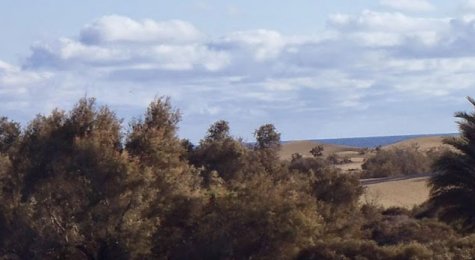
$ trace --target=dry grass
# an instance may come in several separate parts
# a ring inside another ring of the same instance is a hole
[[[429,189],[427,185],[428,177],[420,177],[416,178],[394,181],[390,181],[374,184],[367,185],[365,193],[361,198],[361,203],[368,203],[380,205],[386,208],[394,206],[400,207],[411,208],[424,202],[429,198]]]

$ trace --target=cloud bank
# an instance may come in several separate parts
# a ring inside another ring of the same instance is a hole
[[[338,127],[333,121],[344,119],[353,126],[356,135],[378,134],[362,124],[362,120],[384,121],[396,131],[404,118],[392,122],[377,111],[384,109],[402,112],[401,105],[429,102],[452,102],[474,90],[475,79],[472,75],[475,70],[475,17],[432,18],[411,16],[400,12],[379,12],[367,10],[356,15],[336,14],[329,16],[326,30],[314,35],[287,35],[278,31],[262,29],[232,32],[219,36],[209,36],[189,22],[178,20],[166,21],[138,20],[116,15],[102,17],[84,26],[75,37],[61,38],[52,43],[36,43],[31,48],[31,53],[19,67],[0,61],[0,109],[8,114],[25,116],[32,112],[45,112],[53,106],[66,107],[83,95],[93,96],[123,112],[125,117],[139,114],[155,95],[169,95],[184,114],[184,127],[197,126],[201,132],[183,132],[196,141],[212,121],[223,118],[236,123],[237,132],[246,137],[261,123],[274,122],[293,138],[301,136],[303,131],[290,129],[296,125],[308,125],[327,136],[352,135],[346,130],[335,131]],[[399,9],[421,11],[430,9],[431,5],[425,1],[411,1],[411,7],[404,1],[381,1],[386,5]],[[414,110],[425,111],[425,105],[415,105]],[[426,115],[422,113],[407,120],[418,120]],[[416,123],[414,128],[405,131],[420,131]]]

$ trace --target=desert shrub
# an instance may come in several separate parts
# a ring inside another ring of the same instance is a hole
[[[450,148],[449,148],[445,146],[440,146],[438,147],[433,147],[426,151],[426,155],[430,158],[432,162],[435,162],[444,155],[448,153],[450,153]]]
[[[368,158],[362,166],[363,170],[362,178],[370,178],[394,176],[402,176],[409,175],[430,173],[433,160],[426,154],[420,151],[417,146],[412,146],[403,148],[379,149],[374,156]]]
[[[338,170],[330,168],[313,177],[316,179],[312,180],[313,195],[319,200],[330,204],[336,208],[342,208],[355,206],[360,197],[363,192],[363,187],[361,186],[358,178],[354,176],[342,173]]]
[[[400,207],[390,207],[386,209],[385,209],[380,213],[385,216],[393,216],[402,215],[411,216],[411,211],[408,209]]]
[[[294,160],[302,159],[303,157],[303,155],[299,153],[293,153],[291,156],[291,161],[296,161]]]
[[[448,259],[462,259],[467,260],[472,259],[475,254],[475,235],[471,235],[466,237],[458,238],[450,238],[444,241],[439,241],[429,244],[430,248],[434,253],[434,259],[441,259],[439,260]]]
[[[20,136],[15,148],[8,151],[12,154],[8,169],[0,174],[2,207],[6,209],[1,221],[8,229],[5,235],[0,233],[1,254],[13,253],[21,258],[52,259],[74,258],[109,259],[140,258],[150,256],[153,245],[153,235],[167,219],[175,206],[180,205],[199,195],[199,179],[192,168],[180,158],[183,153],[180,141],[176,136],[177,113],[173,112],[167,100],[158,99],[151,103],[144,120],[138,120],[133,123],[124,146],[120,120],[106,107],[98,107],[93,99],[81,99],[70,112],[54,111],[48,116],[39,115],[31,122]],[[11,191],[3,188],[10,186]]]
[[[416,242],[423,243],[423,244],[435,241],[442,241],[456,236],[456,234],[452,228],[444,223],[438,221],[434,219],[428,219],[418,220],[404,214],[399,214],[397,215],[385,215],[380,219],[376,221],[368,223],[364,226],[364,228],[369,236],[368,238],[376,242],[381,245],[395,245],[403,243]]]
[[[291,161],[288,168],[295,173],[304,174],[311,185],[311,193],[320,201],[328,204],[340,209],[347,208],[351,208],[355,206],[359,198],[363,192],[363,188],[360,184],[359,178],[356,176],[342,173],[341,171],[328,164],[328,162],[322,159],[316,158],[298,158]]]
[[[363,148],[358,151],[359,156],[360,155],[364,155],[370,152],[370,149],[366,147],[367,148]]]
[[[382,212],[384,211],[384,207],[383,209],[382,206],[374,204],[364,204],[360,206],[360,211],[367,220],[367,222],[378,220],[382,217]]]
[[[221,120],[211,125],[205,138],[201,140],[199,145],[190,153],[189,160],[196,167],[203,168],[202,174],[206,185],[208,184],[211,172],[215,171],[223,180],[228,181],[237,177],[242,170],[244,168],[249,151],[240,141],[230,136],[228,122]]]
[[[327,161],[324,160],[319,158],[311,158],[299,156],[295,156],[291,161],[288,167],[292,171],[296,171],[300,173],[305,173],[311,175],[317,174],[322,172],[329,168],[330,166]]]
[[[337,169],[333,168],[328,168],[316,174],[312,177],[310,182],[311,188],[310,193],[320,202],[319,207],[319,211],[325,220],[325,231],[327,235],[341,237],[350,237],[359,233],[359,225],[362,220],[362,217],[357,208],[358,201],[363,192],[363,188],[360,184],[359,177],[343,173]]]
[[[193,231],[183,238],[184,242],[168,252],[167,257],[173,259],[246,259],[254,258],[267,259],[291,259],[302,249],[311,245],[321,234],[323,220],[318,213],[317,205],[312,197],[304,192],[305,188],[294,182],[283,182],[275,183],[266,173],[249,179],[219,192],[214,193],[200,215],[195,219]]]
[[[311,153],[313,157],[318,157],[323,155],[324,147],[322,145],[318,145],[314,147],[309,151],[310,153],[310,155]]]
[[[314,246],[306,249],[300,252],[296,259],[301,260],[313,260],[354,259],[379,259],[383,260],[390,259],[398,260],[407,259],[433,259],[433,252],[425,246],[417,243],[412,243],[404,245],[390,246],[378,246],[374,241],[366,240],[337,240],[321,241]]]
[[[329,163],[334,165],[338,165],[343,164],[350,163],[353,161],[347,156],[341,156],[335,153],[332,153],[326,158]]]
[[[334,165],[336,165],[340,163],[340,159],[338,155],[334,153],[333,153],[329,155],[328,155],[326,159],[327,159],[328,162]]]
[[[413,216],[418,219],[431,218],[437,218],[438,210],[433,205],[432,206],[430,201],[427,201],[419,205],[415,205],[412,209],[411,212],[412,216]]]

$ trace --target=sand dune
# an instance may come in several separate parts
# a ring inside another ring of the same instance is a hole
[[[389,181],[373,184],[366,185],[365,193],[360,200],[363,203],[369,203],[379,205],[387,208],[394,206],[407,208],[411,208],[416,205],[419,205],[426,201],[429,197],[429,189],[427,185],[427,181],[430,177],[422,177],[406,179],[403,180]]]
[[[333,153],[336,153],[342,156],[354,156],[356,152],[360,151],[362,148],[341,145],[331,144],[323,144],[313,141],[304,140],[302,141],[291,141],[283,144],[281,150],[280,155],[282,159],[286,159],[290,158],[293,153],[299,153],[305,156],[311,156],[309,152],[311,149],[317,145],[322,145],[324,148],[323,156],[327,156]],[[451,147],[443,143],[443,139],[447,136],[432,136],[428,137],[422,137],[410,139],[389,145],[383,146],[382,149],[398,148],[402,148],[407,147],[414,145],[418,145],[421,151],[427,151],[433,148],[448,147]]]
[[[312,141],[293,141],[282,144],[281,150],[279,154],[282,159],[290,159],[292,154],[296,153],[300,153],[304,156],[313,156],[308,152],[317,145],[322,145],[324,149],[323,156],[325,157],[331,154],[335,153],[346,152],[344,153],[352,152],[356,152],[362,149],[358,148],[347,146],[331,144],[324,144]]]
[[[403,141],[393,144],[382,147],[384,149],[409,147],[413,145],[418,145],[421,151],[427,151],[433,148],[437,148],[442,147],[448,148],[451,147],[443,143],[443,140],[448,137],[446,136],[432,136],[430,137],[423,137],[411,139]]]

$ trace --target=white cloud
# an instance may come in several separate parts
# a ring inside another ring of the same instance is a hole
[[[160,82],[179,86],[184,84],[200,89],[206,88],[212,90],[229,85],[221,97],[239,97],[269,102],[280,100],[284,97],[270,92],[290,92],[305,89],[371,89],[378,83],[385,88],[402,89],[389,78],[394,74],[399,75],[409,71],[418,63],[421,75],[412,75],[412,81],[417,82],[427,70],[433,73],[446,68],[417,62],[433,58],[445,58],[475,55],[475,48],[459,48],[460,44],[469,42],[475,32],[472,19],[420,18],[397,13],[377,12],[367,10],[358,15],[348,15],[342,14],[330,16],[328,20],[329,30],[318,37],[284,35],[277,31],[265,30],[237,31],[218,38],[205,40],[199,37],[183,37],[183,31],[178,30],[176,38],[172,33],[176,27],[175,23],[150,21],[140,22],[124,17],[110,16],[99,19],[81,31],[79,38],[83,41],[66,38],[59,39],[56,45],[36,45],[25,67],[32,69],[40,69],[80,71],[82,75],[101,80],[136,82]],[[84,33],[90,31],[97,32],[93,45],[84,40]],[[181,22],[188,28],[195,28],[191,24]],[[406,66],[393,66],[402,61]],[[121,24],[125,24],[125,30],[119,30]],[[185,41],[174,41],[169,39],[188,39]],[[235,93],[230,88],[239,88]],[[139,47],[133,41],[140,42]],[[109,44],[117,41],[121,44]],[[242,91],[252,90],[246,94]]]
[[[328,24],[329,28],[340,33],[335,41],[340,42],[344,39],[351,42],[353,47],[357,46],[366,48],[366,50],[377,49],[384,51],[389,52],[396,56],[406,56],[406,58],[428,58],[473,56],[475,52],[475,17],[469,16],[449,18],[426,18],[414,17],[398,13],[393,13],[368,11],[364,11],[359,15],[334,15],[329,17]]]
[[[249,51],[253,53],[254,57],[257,61],[262,61],[270,59],[275,58],[279,55],[285,46],[285,41],[282,35],[278,32],[269,30],[262,30],[248,31],[240,31],[232,33],[219,40],[218,44],[224,45],[228,45],[234,47],[242,48]]]
[[[444,29],[448,24],[448,19],[432,18],[421,18],[409,16],[398,12],[377,12],[369,10],[365,10],[359,15],[336,14],[330,16],[327,23],[331,29],[342,30],[348,32],[355,31],[372,31],[389,32],[408,33],[413,32]]]
[[[161,68],[172,70],[191,70],[197,64],[203,66],[206,70],[213,71],[219,70],[224,67],[229,63],[229,59],[225,52],[213,51],[202,45],[190,45],[184,46],[162,45],[152,48],[147,54],[153,56],[157,64],[162,64]]]
[[[41,43],[33,46],[31,54],[20,67],[0,62],[0,110],[15,107],[2,101],[14,100],[24,107],[34,106],[25,110],[47,111],[51,106],[64,106],[87,94],[114,106],[140,112],[149,100],[156,95],[169,95],[185,114],[185,123],[208,126],[208,120],[223,118],[247,123],[246,118],[254,117],[255,122],[278,120],[285,117],[307,122],[303,118],[316,118],[326,113],[336,113],[343,117],[353,113],[381,109],[387,100],[409,100],[450,98],[475,88],[475,79],[471,76],[475,71],[475,19],[468,17],[456,18],[422,18],[395,12],[378,12],[366,10],[356,15],[339,14],[328,17],[327,30],[317,35],[288,35],[277,31],[261,29],[231,32],[219,37],[207,37],[192,25],[186,22],[163,22],[148,20],[138,21],[125,17],[110,16],[101,18],[84,28],[77,37],[61,38],[52,44]]]
[[[162,22],[158,22],[149,19],[145,19],[140,22],[124,16],[113,15],[102,17],[92,23],[87,25],[81,30],[80,35],[81,42],[88,44],[119,43],[172,43],[179,44],[195,42],[203,37],[203,34],[190,23],[179,20],[174,20]]]
[[[471,13],[475,12],[475,0],[465,0],[464,2],[460,4],[459,8],[462,13]]]
[[[26,86],[34,84],[40,82],[49,78],[52,76],[50,73],[41,73],[25,71],[22,71],[21,68],[15,66],[7,63],[0,60],[0,90],[4,90],[11,87]]]
[[[434,5],[432,5],[429,1],[425,0],[381,0],[380,3],[381,5],[398,10],[405,11],[417,12],[426,11],[431,11],[435,9]]]
[[[67,105],[67,102],[56,102],[55,98],[50,97],[64,93],[66,82],[60,80],[63,88],[58,88],[55,82],[57,74],[50,72],[42,72],[27,70],[21,68],[17,66],[0,61],[0,109],[3,115],[14,115],[19,118],[13,118],[16,120],[24,120],[25,118],[31,118],[37,113],[43,113],[47,112],[55,107]],[[67,101],[72,101],[68,99]]]
[[[93,67],[111,70],[128,68],[141,69],[184,70],[190,70],[196,68],[203,68],[209,71],[216,71],[226,66],[229,62],[229,58],[224,52],[210,50],[206,45],[200,44],[177,45],[169,44],[156,45],[152,44],[140,47],[124,45],[122,46],[112,46],[86,45],[80,42],[66,38],[62,38],[57,42],[55,46],[43,45],[37,45],[32,48],[33,53],[28,59],[26,66],[30,68],[52,67],[55,68],[76,68]]]

